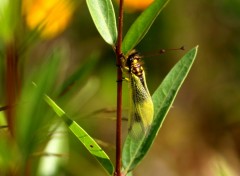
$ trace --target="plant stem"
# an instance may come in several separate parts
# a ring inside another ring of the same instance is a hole
[[[125,0],[120,0],[119,8],[118,25],[118,39],[116,49],[117,68],[117,112],[116,117],[117,115],[116,128],[116,159],[115,176],[121,176],[121,163],[122,143],[122,71],[120,65],[121,67],[122,47],[122,38],[123,18],[123,1]]]
[[[19,84],[18,69],[17,65],[18,59],[16,48],[14,42],[10,42],[12,43],[7,44],[6,51],[6,93],[6,102],[8,107],[6,110],[6,114],[9,130],[12,136],[14,135],[14,131],[15,113],[15,107],[18,93],[19,89]]]

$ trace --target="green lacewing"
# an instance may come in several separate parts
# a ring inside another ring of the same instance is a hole
[[[122,58],[123,71],[128,75],[128,79],[130,92],[130,108],[129,113],[128,128],[130,136],[134,139],[140,139],[146,134],[147,134],[151,126],[153,119],[153,115],[154,111],[153,104],[151,96],[147,87],[145,73],[141,61],[141,57],[136,50],[132,50],[127,56]]]

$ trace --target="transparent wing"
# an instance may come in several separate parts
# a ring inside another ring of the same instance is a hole
[[[145,79],[145,75],[143,72],[143,76],[144,77],[140,78],[133,74],[130,74],[130,83],[129,81],[130,87],[130,104],[129,125],[129,132],[131,136],[135,139],[141,139],[142,136],[148,132],[149,128],[151,125],[153,118],[153,105],[151,97],[147,88],[146,82]]]

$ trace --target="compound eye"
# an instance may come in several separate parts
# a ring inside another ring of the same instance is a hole
[[[139,61],[136,59],[134,59],[133,62],[135,64]]]

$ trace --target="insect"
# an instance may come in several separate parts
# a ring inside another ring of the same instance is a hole
[[[141,139],[141,137],[148,133],[149,130],[153,120],[153,112],[154,114],[153,103],[151,97],[151,96],[147,87],[144,69],[143,69],[141,61],[141,57],[137,52],[136,50],[132,50],[127,56],[122,58],[123,71],[128,75],[130,94],[130,106],[128,128],[130,136],[135,139]]]

